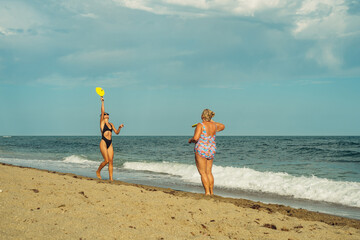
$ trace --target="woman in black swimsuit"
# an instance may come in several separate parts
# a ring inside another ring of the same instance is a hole
[[[113,124],[109,122],[109,114],[104,112],[104,99],[105,98],[101,97],[101,101],[102,103],[101,107],[100,128],[102,134],[102,138],[100,142],[100,150],[104,160],[100,165],[97,171],[96,172],[97,177],[101,180],[101,176],[100,172],[105,165],[109,164],[108,168],[109,172],[109,177],[112,182],[113,178],[113,160],[114,154],[112,142],[112,131],[114,131],[117,135],[121,132],[120,131],[124,126],[122,123],[117,130],[115,128]]]

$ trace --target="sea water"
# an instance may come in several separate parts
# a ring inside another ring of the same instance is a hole
[[[216,140],[217,144],[217,153],[214,161],[213,172],[215,180],[215,194],[227,197],[242,198],[269,203],[283,204],[297,208],[302,208],[351,218],[360,219],[360,137],[244,137],[218,136]],[[195,145],[186,143],[190,137],[180,136],[143,136],[113,136],[114,156],[114,179],[134,183],[163,187],[192,192],[203,192],[199,175],[195,166],[193,149]],[[0,162],[16,165],[77,174],[96,178],[95,172],[103,159],[99,150],[100,137],[59,137],[35,137],[5,136],[0,138]],[[108,179],[107,166],[102,171],[102,179]]]

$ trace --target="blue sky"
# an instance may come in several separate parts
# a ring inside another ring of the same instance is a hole
[[[110,114],[110,121],[117,125],[124,123],[123,135],[189,135],[193,133],[192,124],[200,121],[200,114],[204,108],[210,108],[216,113],[215,120],[226,124],[224,135],[360,135],[360,2],[353,0],[308,0],[304,1],[264,0],[248,1],[220,0],[161,0],[157,1],[133,0],[66,0],[31,1],[1,0],[0,8],[0,135],[99,135],[100,101],[94,90],[99,86],[105,89],[105,108]]]

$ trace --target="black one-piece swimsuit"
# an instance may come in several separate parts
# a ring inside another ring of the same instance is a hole
[[[106,131],[110,131],[111,133],[112,129],[111,127],[111,129],[109,128],[108,127],[106,123],[105,122],[102,134],[102,138],[105,142],[107,146],[108,149],[112,143],[112,139],[108,140],[110,139],[105,138],[104,134]]]

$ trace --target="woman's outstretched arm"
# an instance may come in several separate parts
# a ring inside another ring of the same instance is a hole
[[[225,129],[225,125],[221,123],[216,122],[213,120],[210,121],[216,124],[216,131],[219,132],[224,130]]]
[[[101,106],[101,113],[100,122],[103,120],[105,111],[104,106],[104,99],[101,95],[101,103],[102,101]]]
[[[114,131],[117,135],[120,133],[121,128],[125,127],[124,126],[124,124],[121,124],[117,130],[114,125],[111,123],[111,125]]]
[[[221,123],[215,122],[216,126],[217,133],[218,132],[223,131],[225,129],[225,125]]]

